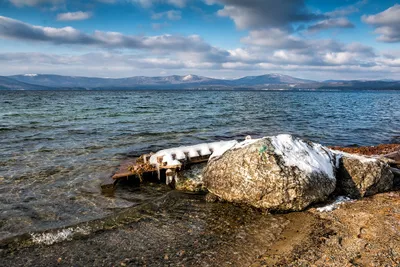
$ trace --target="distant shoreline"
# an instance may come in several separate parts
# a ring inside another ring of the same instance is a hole
[[[87,89],[81,88],[56,88],[34,89],[2,89],[0,86],[0,92],[16,92],[20,91],[25,92],[29,91],[31,92],[50,91],[54,92],[57,91],[61,91],[65,92],[70,91],[169,91],[178,92],[180,91],[184,92],[191,91],[227,91],[236,92],[234,91],[243,92],[303,92],[342,92],[346,91],[351,92],[369,92],[367,91],[376,92],[378,91],[383,92],[388,91],[386,92],[400,91],[400,87],[398,88],[386,88],[382,89],[378,88],[322,88],[308,89],[304,88],[300,89],[267,89],[245,88],[228,88],[222,89],[220,88],[216,89],[208,88],[204,89],[194,88],[184,88],[180,89],[174,88],[91,88]]]
[[[113,90],[400,90],[400,81],[392,80],[329,80],[323,81],[307,80],[280,74],[268,74],[256,76],[248,76],[237,79],[219,79],[194,75],[181,76],[177,75],[152,77],[142,76],[138,76],[123,78],[105,78],[87,77],[67,76],[48,74],[22,74],[24,75],[4,76],[0,76],[0,90],[10,89],[13,90]]]

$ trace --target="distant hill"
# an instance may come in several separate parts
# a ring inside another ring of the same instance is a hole
[[[260,85],[281,84],[301,84],[316,83],[316,81],[308,80],[301,79],[292,77],[287,75],[275,74],[265,74],[267,75],[255,76],[249,76],[238,79],[231,81],[235,84],[240,85]]]
[[[0,90],[41,90],[46,89],[45,87],[37,85],[32,84],[28,84],[8,77],[0,76]]]
[[[350,81],[332,80],[321,82],[297,78],[291,76],[278,74],[269,74],[257,76],[248,76],[238,79],[216,79],[194,75],[178,76],[180,75],[151,77],[139,76],[124,78],[101,78],[70,76],[66,76],[47,74],[25,74],[0,78],[0,88],[14,90],[32,90],[55,89],[61,90],[72,89],[104,90],[111,89],[212,89],[241,90],[245,89],[250,90],[273,89],[340,89],[344,90],[359,89],[400,89],[400,82],[391,80],[364,81],[358,80]]]
[[[374,81],[358,80],[342,81],[336,80],[338,81],[328,81],[330,82],[325,81],[320,87],[322,89],[328,89],[332,88],[343,89],[355,89],[374,90],[378,89],[383,90],[400,90],[400,81],[396,81],[392,80],[388,81],[384,80],[376,80]]]
[[[163,86],[168,85],[191,84],[213,83],[214,79],[195,75],[178,76],[178,75],[154,77],[139,76],[126,78],[99,78],[83,77],[69,76],[33,74],[29,74],[27,75],[19,75],[11,76],[9,77],[21,82],[56,88],[69,87],[78,87],[91,89],[94,88],[129,88],[141,86]]]

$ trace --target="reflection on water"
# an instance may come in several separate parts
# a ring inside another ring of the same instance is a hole
[[[0,93],[0,239],[12,235],[29,231],[51,228],[103,217],[123,208],[135,206],[157,196],[155,189],[120,187],[112,199],[100,194],[100,178],[111,174],[124,158],[167,147],[219,140],[240,139],[247,135],[258,136],[292,133],[304,138],[330,145],[369,145],[399,141],[400,131],[400,111],[398,107],[400,94],[395,92],[277,92],[179,91],[149,91],[55,92],[4,92]]]

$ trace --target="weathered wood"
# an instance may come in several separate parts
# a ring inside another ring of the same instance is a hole
[[[138,158],[126,160],[127,161],[122,162],[120,166],[116,172],[112,177],[114,181],[122,179],[126,179],[136,175],[141,177],[143,175],[153,173],[158,173],[162,170],[169,170],[167,174],[173,173],[174,177],[177,171],[178,172],[184,169],[186,164],[197,164],[207,162],[210,156],[209,155],[190,158],[188,158],[185,160],[181,161],[182,165],[167,165],[166,162],[162,162],[163,158],[161,157],[157,158],[158,163],[159,163],[158,167],[150,164],[149,161],[151,154],[145,154]],[[170,180],[170,177],[166,177]]]
[[[115,173],[112,175],[106,176],[102,178],[101,189],[103,194],[112,194],[119,179],[128,178],[134,175],[129,169],[130,167],[131,166],[136,164],[136,158],[132,159],[128,159],[122,162]]]
[[[109,193],[114,191],[117,181],[110,176],[107,176],[102,178],[101,189],[103,193]]]
[[[123,161],[116,172],[112,177],[113,180],[124,178],[128,178],[134,175],[130,170],[130,167],[135,165],[137,161],[137,158],[133,158],[135,159],[130,159]]]
[[[114,179],[129,178],[131,176],[133,176],[132,172],[128,171],[128,172],[121,173],[117,173],[112,176],[112,180],[113,179],[116,180]]]

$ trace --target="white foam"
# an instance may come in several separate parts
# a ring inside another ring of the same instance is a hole
[[[33,233],[31,234],[32,240],[34,243],[38,244],[42,244],[49,245],[67,240],[71,240],[73,236],[74,233],[77,233],[87,235],[90,233],[90,229],[85,227],[80,227],[72,228],[73,227],[69,228],[63,229],[55,233],[45,233],[39,234]]]
[[[24,76],[31,77],[35,77],[39,75],[37,74],[24,74]]]
[[[290,135],[286,134],[282,134],[277,136],[269,137],[273,146],[275,147],[275,153],[282,156],[284,161],[287,166],[297,166],[301,170],[308,173],[317,172],[321,172],[326,174],[330,179],[335,179],[335,174],[334,170],[333,161],[334,156],[329,150],[324,148],[322,145],[313,143],[310,145],[299,139],[295,139]]]

